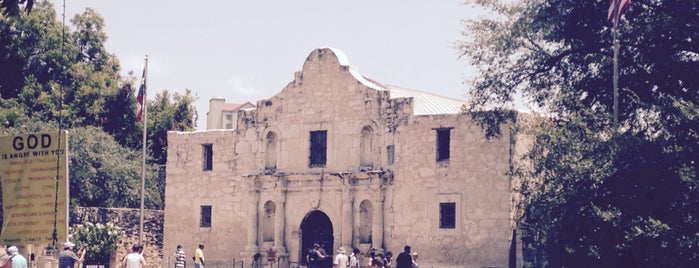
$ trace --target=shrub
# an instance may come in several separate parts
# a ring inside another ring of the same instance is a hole
[[[85,222],[86,223],[75,226],[72,230],[71,238],[76,245],[76,251],[82,249],[86,249],[86,254],[85,256],[86,262],[99,262],[108,261],[109,258],[112,252],[116,250],[119,243],[125,232],[120,227],[113,224],[111,222],[106,224]]]

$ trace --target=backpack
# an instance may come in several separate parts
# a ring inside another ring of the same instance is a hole
[[[312,264],[316,262],[318,256],[316,250],[312,249],[310,250],[309,250],[307,254],[307,258],[308,262]]]

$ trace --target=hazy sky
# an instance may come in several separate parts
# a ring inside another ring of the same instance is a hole
[[[464,83],[472,69],[462,60],[453,45],[462,38],[462,20],[474,15],[475,11],[458,0],[262,0],[193,1],[171,0],[65,0],[67,21],[90,6],[104,18],[108,50],[119,58],[124,74],[131,71],[139,77],[143,67],[145,54],[149,54],[148,73],[149,97],[164,89],[180,92],[189,87],[197,98],[196,107],[199,114],[198,129],[205,129],[209,98],[222,96],[228,102],[240,103],[268,98],[280,91],[290,82],[312,50],[321,47],[331,47],[344,51],[351,64],[365,76],[384,83],[433,93],[464,100],[466,87]],[[63,1],[53,0],[60,17]]]

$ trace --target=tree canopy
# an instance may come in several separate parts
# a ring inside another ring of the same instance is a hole
[[[0,13],[0,134],[24,132],[34,129],[48,130],[52,128],[73,129],[81,135],[71,149],[77,152],[74,159],[76,173],[73,182],[85,182],[93,188],[84,188],[71,184],[71,188],[75,187],[74,204],[85,206],[133,206],[132,193],[127,186],[140,179],[140,172],[134,173],[134,168],[140,171],[140,153],[142,146],[142,129],[148,127],[147,145],[149,181],[153,183],[147,195],[153,195],[146,204],[152,208],[162,207],[163,182],[158,179],[159,166],[167,162],[167,130],[186,131],[196,129],[197,114],[193,105],[195,98],[188,89],[182,94],[151,90],[155,98],[147,102],[149,115],[148,126],[136,121],[136,100],[132,84],[137,80],[130,71],[126,78],[122,75],[118,57],[106,50],[105,45],[108,36],[104,31],[104,19],[90,8],[75,16],[65,28],[57,19],[53,5],[47,1],[5,1],[0,2],[0,8],[6,8],[6,4],[15,5],[25,5],[31,12],[18,14],[12,13]],[[110,153],[96,156],[93,148],[101,148]],[[111,195],[110,191],[119,191],[124,186],[122,195]],[[134,150],[139,156],[134,161]],[[109,137],[100,134],[107,133]]]
[[[539,120],[529,124],[519,124],[517,129],[523,137],[531,137],[533,145],[522,166],[514,173],[522,182],[519,224],[526,233],[525,239],[535,255],[533,266],[570,267],[691,267],[699,265],[699,253],[695,250],[699,243],[699,182],[697,178],[699,147],[699,92],[697,88],[699,73],[699,48],[696,43],[699,33],[697,1],[659,0],[634,0],[619,25],[620,52],[619,57],[619,128],[613,128],[613,24],[606,19],[609,1],[539,0],[511,1],[475,0],[468,3],[490,12],[489,17],[466,22],[465,40],[458,46],[464,57],[481,71],[469,91],[469,109],[480,122],[497,123],[512,117],[487,117],[477,111],[489,109],[508,109],[518,94],[532,104]]]
[[[95,127],[74,128],[69,131],[70,171],[71,184],[70,182],[71,204],[94,207],[119,207],[138,208],[140,204],[141,178],[141,152],[120,146],[110,135]],[[152,208],[162,208],[163,201],[158,188],[158,174],[156,165],[149,165],[146,180],[147,189],[144,198],[145,207]]]
[[[0,10],[4,15],[9,16],[15,16],[19,15],[21,6],[24,5],[25,7],[26,12],[30,12],[33,6],[34,2],[33,0],[0,0]]]

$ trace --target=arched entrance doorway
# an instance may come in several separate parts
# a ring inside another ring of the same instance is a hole
[[[319,245],[323,245],[323,248],[328,255],[333,255],[333,246],[334,240],[332,223],[329,218],[324,212],[317,210],[308,213],[304,218],[300,226],[301,236],[301,263],[306,264],[305,255],[312,247],[314,243],[318,243]]]

